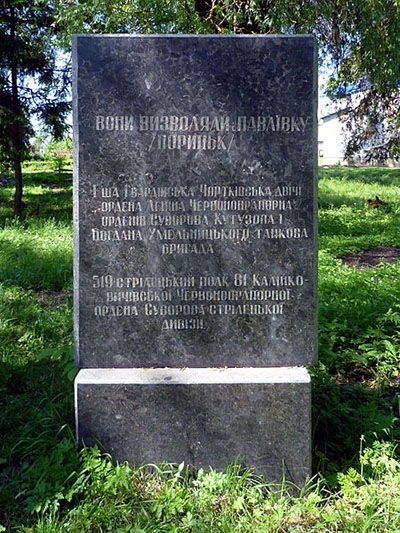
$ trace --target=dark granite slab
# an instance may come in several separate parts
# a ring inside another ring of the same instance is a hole
[[[305,368],[286,368],[258,369],[122,369],[115,370],[101,369],[81,370],[76,381],[77,425],[80,443],[92,445],[99,441],[116,460],[128,461],[136,465],[168,462],[189,464],[197,468],[201,467],[222,470],[236,458],[242,466],[254,468],[257,473],[265,476],[268,481],[288,481],[302,486],[311,474],[311,403],[310,380]]]
[[[74,37],[75,233],[75,300],[77,360],[80,367],[235,366],[285,366],[310,364],[315,357],[316,272],[315,216],[316,110],[316,50],[312,37],[218,36],[103,36],[83,35]]]

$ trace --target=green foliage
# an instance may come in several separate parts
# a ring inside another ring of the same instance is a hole
[[[31,147],[31,158],[35,156],[39,156],[40,157],[44,152],[44,151],[46,144],[46,136],[42,134],[37,134],[31,141],[30,145]]]
[[[336,494],[328,494],[320,484],[310,485],[298,495],[291,495],[284,490],[271,491],[264,481],[247,471],[242,471],[234,464],[223,473],[199,471],[195,476],[182,466],[166,465],[154,472],[142,468],[133,470],[126,464],[113,465],[107,455],[101,454],[97,448],[82,450],[78,463],[65,482],[64,487],[31,524],[30,532],[52,531],[87,532],[95,531],[166,532],[246,532],[279,531],[318,532],[335,531],[396,532],[400,526],[399,512],[400,464],[391,445],[376,443],[373,447],[361,450],[359,457],[361,469],[351,468],[339,475],[339,487]],[[70,510],[64,513],[62,508]]]
[[[208,25],[204,23],[196,11],[193,1],[177,2],[173,0],[135,0],[131,1],[117,0],[90,0],[71,2],[67,4],[61,0],[57,0],[55,4],[57,11],[57,23],[62,30],[58,37],[61,44],[68,50],[71,45],[71,34],[76,33],[129,33],[134,34],[139,33],[143,34],[172,33],[206,33],[209,29]]]
[[[400,274],[400,263],[383,264],[375,268],[358,270],[343,263],[340,256],[378,246],[399,246],[400,191],[398,186],[400,174],[399,169],[345,169],[332,168],[320,170],[319,193],[319,234],[319,361],[314,371],[314,398],[315,466],[335,486],[338,472],[349,466],[356,457],[356,445],[362,433],[369,445],[376,439],[398,439],[397,379],[400,368],[399,350],[400,288],[398,282]],[[372,210],[365,201],[377,194],[388,202],[382,209]]]
[[[68,137],[64,139],[59,141],[53,141],[47,144],[45,151],[46,158],[51,164],[51,168],[56,171],[60,174],[67,161],[68,160],[72,159],[72,139]]]
[[[15,181],[14,212],[19,218],[22,213],[22,201],[23,183],[20,163],[28,156],[28,137],[32,134],[31,121],[33,116],[44,122],[55,138],[61,138],[65,129],[65,118],[71,107],[67,101],[69,72],[56,66],[56,52],[54,38],[56,31],[55,22],[54,3],[42,0],[7,0],[0,3],[0,53],[2,60],[0,71],[0,156],[2,161],[13,167]]]
[[[340,6],[342,11],[337,19],[337,31],[336,48],[333,52],[337,64],[335,76],[328,83],[328,91],[334,99],[344,99],[349,109],[348,113],[344,116],[348,128],[352,133],[347,146],[347,157],[351,157],[354,153],[369,145],[372,139],[372,147],[369,151],[369,158],[382,161],[389,157],[397,159],[400,155],[399,141],[400,114],[399,79],[400,50],[396,28],[400,23],[400,4],[389,0],[361,0]],[[356,99],[348,94],[348,87],[361,91]]]
[[[38,361],[58,361],[62,369],[62,375],[67,377],[69,381],[73,382],[78,372],[78,370],[74,363],[74,349],[68,345],[63,347],[55,348],[47,348],[38,354]]]
[[[397,184],[400,172],[397,168],[383,171],[380,179],[378,169],[336,170],[323,170],[319,185],[320,222],[319,287],[320,294],[319,303],[320,361],[326,371],[333,375],[339,373],[350,374],[377,372],[377,379],[390,381],[396,376],[398,364],[392,365],[396,358],[398,338],[397,330],[400,296],[400,288],[397,282],[400,272],[399,263],[381,265],[374,269],[356,270],[343,264],[339,257],[376,246],[400,246],[400,192]],[[381,209],[370,209],[366,200],[377,194],[389,203]],[[372,349],[380,349],[371,365]]]

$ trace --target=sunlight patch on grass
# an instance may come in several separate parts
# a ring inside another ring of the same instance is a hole
[[[0,239],[2,250],[0,258],[0,281],[8,285],[13,285],[28,289],[45,289],[67,290],[72,288],[72,246],[71,223],[66,223],[52,219],[38,218],[24,221],[8,221],[0,230]]]

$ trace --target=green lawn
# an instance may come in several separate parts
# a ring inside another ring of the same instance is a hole
[[[74,442],[72,346],[72,184],[70,172],[55,173],[38,164],[25,168],[25,218],[19,222],[12,219],[12,183],[0,185],[0,396],[2,415],[0,422],[0,531],[29,532],[243,532],[398,532],[400,528],[400,457],[394,449],[399,439],[400,347],[400,263],[360,270],[344,265],[340,256],[378,246],[400,246],[400,169],[372,168],[340,168],[320,169],[319,194],[319,362],[311,371],[313,377],[314,479],[299,495],[285,487],[272,491],[267,482],[233,465],[226,473],[198,472],[195,476],[184,467],[165,466],[157,473],[113,464],[108,456],[90,448],[78,453]],[[365,201],[377,195],[388,204],[372,210]]]

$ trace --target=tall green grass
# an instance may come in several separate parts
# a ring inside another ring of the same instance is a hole
[[[380,168],[352,169],[342,168],[320,169],[319,191],[319,362],[313,369],[314,480],[298,494],[291,492],[289,487],[272,487],[264,480],[234,464],[225,472],[192,472],[184,466],[165,465],[155,470],[113,464],[108,456],[94,447],[77,452],[74,439],[73,392],[71,365],[72,327],[72,270],[71,177],[69,172],[55,173],[43,166],[25,169],[25,216],[18,223],[12,219],[12,183],[0,186],[0,396],[2,415],[0,422],[0,530],[23,532],[235,532],[309,532],[313,531],[396,532],[400,531],[400,461],[395,447],[399,439],[400,345],[400,263],[362,270],[344,265],[340,256],[376,246],[400,246],[400,170]],[[373,211],[365,201],[377,195],[388,203]]]

